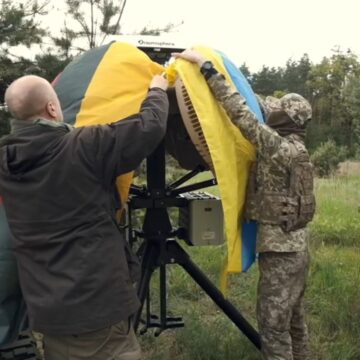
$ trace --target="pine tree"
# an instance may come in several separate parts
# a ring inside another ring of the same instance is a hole
[[[3,103],[5,91],[7,87],[13,80],[22,75],[27,73],[30,68],[33,67],[33,62],[22,56],[18,56],[12,53],[13,47],[21,44],[29,48],[32,44],[41,42],[45,32],[37,20],[37,16],[44,15],[47,3],[40,3],[35,0],[31,0],[21,3],[15,3],[10,0],[2,0],[0,4],[0,136],[8,131],[8,114],[5,112]]]

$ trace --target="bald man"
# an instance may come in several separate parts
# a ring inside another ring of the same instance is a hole
[[[31,121],[41,118],[59,122],[63,122],[63,115],[61,109],[59,100],[54,90],[47,80],[37,76],[30,75],[19,78],[10,85],[5,94],[5,102],[7,105],[9,110],[16,120]]]
[[[7,89],[5,99],[8,109],[14,118],[11,122],[11,133],[0,140],[0,189],[13,239],[13,245],[18,264],[20,283],[27,306],[31,329],[43,333],[46,360],[76,360],[81,359],[104,360],[110,359],[127,360],[140,360],[141,352],[129,319],[137,311],[139,304],[130,276],[127,260],[128,250],[126,242],[118,228],[115,219],[114,189],[117,176],[133,170],[153,151],[165,134],[168,111],[167,80],[156,75],[150,83],[148,94],[141,106],[139,113],[110,125],[92,126],[74,129],[63,122],[63,115],[56,93],[46,80],[35,76],[25,76],[14,81]]]

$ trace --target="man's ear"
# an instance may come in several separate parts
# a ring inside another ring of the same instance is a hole
[[[58,114],[57,115],[57,110],[54,102],[53,101],[49,101],[46,105],[46,110],[47,112],[51,118],[56,119]]]

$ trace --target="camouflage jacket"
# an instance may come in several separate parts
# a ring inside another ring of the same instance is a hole
[[[237,92],[230,87],[222,75],[218,73],[208,78],[208,83],[212,90],[216,98],[223,106],[232,122],[239,128],[242,133],[257,149],[257,171],[256,175],[258,188],[266,191],[281,192],[285,191],[288,187],[291,161],[290,141],[298,141],[303,147],[304,145],[296,135],[291,135],[287,137],[282,137],[276,132],[266,125],[259,123],[256,117],[246,104],[246,100]],[[258,227],[257,244],[257,252],[264,252],[272,251],[277,252],[294,252],[307,250],[307,230],[304,228],[294,231],[288,232],[284,232],[280,226],[264,224],[260,223]]]

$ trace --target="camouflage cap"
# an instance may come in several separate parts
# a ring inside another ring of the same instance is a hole
[[[312,111],[310,103],[306,99],[300,95],[295,93],[291,93],[284,96],[280,99],[281,107],[298,126],[303,126],[311,119],[312,115]]]
[[[277,98],[272,96],[267,96],[265,99],[265,106],[269,114],[270,113],[274,111],[278,111],[282,110],[281,105],[280,99]]]

